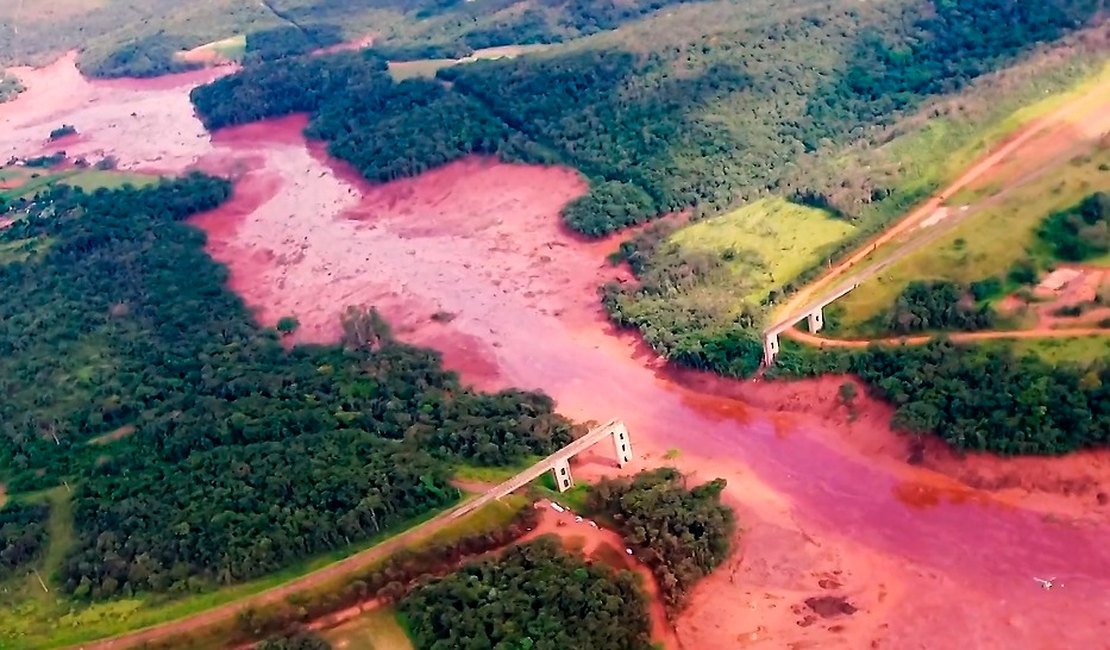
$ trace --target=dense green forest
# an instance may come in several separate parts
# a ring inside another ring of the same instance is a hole
[[[22,92],[25,88],[18,78],[4,71],[0,71],[0,104],[13,99]]]
[[[893,348],[874,347],[852,359],[850,368],[880,395],[897,407],[893,423],[897,428],[914,433],[936,433],[956,448],[1010,454],[1060,454],[1082,448],[1110,446],[1110,369],[1105,360],[1092,360],[1090,367],[1053,366],[1034,356],[1018,357],[1006,349],[967,347],[939,340],[926,346]]]
[[[1039,238],[1048,244],[1056,257],[1069,261],[1084,261],[1110,252],[1110,192],[1095,192],[1085,198],[1074,207],[1054,213],[1047,218],[1038,231]]]
[[[49,506],[42,504],[28,504],[20,502],[12,502],[0,507],[0,580],[19,568],[38,559],[45,550],[47,539],[46,523],[49,515]]]
[[[637,556],[652,569],[658,579],[665,605],[672,612],[680,609],[694,585],[724,561],[727,556],[735,525],[732,511],[720,501],[726,481],[719,479],[688,489],[681,474],[672,467],[643,472],[631,478],[605,479],[590,487],[587,504],[590,511],[597,512],[614,523],[627,544],[637,550]]]
[[[513,650],[523,648],[542,650],[601,648],[608,650],[646,650],[650,648],[650,623],[645,599],[632,573],[615,573],[605,565],[589,564],[579,557],[564,553],[557,539],[545,538],[510,548],[500,555],[473,562],[442,578],[433,579],[416,588],[400,603],[399,611],[405,618],[413,643],[418,650]]]
[[[246,63],[274,60],[310,53],[315,50],[340,43],[343,39],[340,29],[333,25],[316,25],[305,28],[291,24],[246,34]]]
[[[27,258],[0,266],[0,441],[0,471],[10,492],[57,486],[67,476],[73,485],[76,541],[59,575],[67,591],[96,598],[142,590],[177,591],[257,576],[318,552],[357,542],[457,499],[458,492],[447,483],[450,462],[507,463],[550,451],[572,440],[572,426],[553,413],[551,399],[530,393],[475,394],[460,386],[434,353],[395,343],[377,313],[352,308],[345,317],[346,346],[282,348],[277,332],[259,329],[240,300],[225,288],[226,270],[203,253],[204,234],[180,222],[187,216],[218,205],[231,191],[226,181],[195,175],[140,190],[83,192],[62,185],[37,198],[27,213],[0,234],[0,243],[39,242]]]
[[[543,152],[502,123],[475,100],[449,90],[433,80],[417,79],[396,82],[387,74],[385,61],[371,51],[353,53],[347,52],[315,57],[301,57],[253,66],[194,90],[191,97],[207,127],[213,129],[296,112],[313,112],[307,135],[329,142],[329,152],[353,164],[370,180],[384,181],[410,176],[473,153],[499,155],[508,160],[544,160]]]
[[[912,281],[900,294],[886,317],[886,327],[888,331],[900,334],[933,330],[965,330],[969,331],[989,328],[994,324],[995,316],[989,305],[978,305],[973,289],[948,281]]]

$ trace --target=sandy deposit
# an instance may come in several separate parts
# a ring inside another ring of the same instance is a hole
[[[339,332],[333,316],[347,304],[377,305],[394,320],[403,339],[435,346],[466,379],[485,387],[542,388],[557,399],[561,411],[577,419],[625,419],[640,459],[631,469],[658,465],[670,449],[680,450],[673,463],[699,481],[721,476],[730,482],[725,496],[736,509],[743,529],[730,563],[700,586],[677,626],[677,645],[685,648],[764,647],[925,648],[947,647],[1022,648],[1105,647],[1110,563],[1106,525],[1077,518],[1070,502],[1052,519],[1019,486],[1012,501],[973,487],[914,499],[922,480],[956,482],[944,473],[908,465],[887,452],[845,442],[842,418],[822,418],[817,394],[798,388],[804,415],[778,412],[773,397],[791,387],[767,386],[763,401],[736,391],[744,385],[709,377],[671,377],[633,338],[612,333],[597,306],[596,285],[614,272],[603,260],[611,244],[586,244],[564,233],[558,223],[559,206],[585,189],[573,171],[467,160],[408,181],[370,187],[301,139],[297,118],[227,131],[210,142],[187,110],[185,78],[175,88],[94,85],[101,101],[40,100],[40,111],[52,115],[37,124],[74,123],[91,142],[112,143],[112,154],[135,165],[182,167],[197,159],[205,169],[233,172],[239,180],[232,203],[195,221],[209,233],[209,250],[231,269],[231,283],[267,325],[290,313],[301,319],[300,341],[332,341]],[[113,129],[144,96],[152,108],[148,122],[197,138],[151,138],[150,131]],[[50,130],[20,125],[22,136],[5,133],[2,142],[26,156]],[[582,476],[612,470],[601,451],[578,469]],[[1056,577],[1063,587],[1043,591],[1032,577]],[[1031,474],[1047,466],[1030,460]],[[5,105],[0,120],[12,120]]]

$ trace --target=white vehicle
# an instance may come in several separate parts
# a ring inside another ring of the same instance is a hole
[[[576,516],[575,521],[576,523],[580,523],[583,522],[583,517],[581,516]]]
[[[556,511],[556,512],[561,513],[565,512],[565,509],[557,503],[553,502],[551,504],[551,508]]]

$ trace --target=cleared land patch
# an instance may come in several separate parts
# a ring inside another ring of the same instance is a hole
[[[437,71],[443,68],[459,64],[474,62],[480,60],[511,59],[532,52],[538,52],[548,49],[553,46],[546,44],[501,46],[480,49],[465,57],[455,59],[451,58],[432,58],[407,61],[389,61],[388,70],[391,76],[397,81],[413,78],[424,77],[431,78],[435,76]]]
[[[368,612],[349,622],[321,634],[337,650],[411,650],[413,646],[398,621],[394,608],[380,608]]]
[[[225,61],[237,62],[242,60],[246,50],[246,35],[238,35],[205,44],[184,52],[179,52],[176,56],[183,61],[194,63],[217,63]]]
[[[825,211],[796,204],[781,198],[773,197],[760,200],[722,215],[695,223],[676,232],[670,239],[687,252],[718,253],[725,261],[729,272],[727,286],[712,286],[757,304],[773,289],[780,289],[803,271],[821,260],[827,249],[852,233],[856,226]]]

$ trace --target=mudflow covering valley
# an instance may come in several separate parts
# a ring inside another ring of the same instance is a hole
[[[697,586],[689,607],[676,622],[675,637],[682,648],[779,647],[958,647],[1100,648],[1110,640],[1110,525],[1095,492],[1110,479],[1110,456],[1090,451],[1054,459],[939,458],[930,469],[905,464],[905,443],[888,430],[889,406],[861,399],[859,416],[849,421],[835,399],[840,377],[788,384],[744,383],[664,368],[633,336],[613,331],[599,308],[596,290],[601,281],[621,273],[605,261],[616,241],[585,242],[565,232],[558,215],[562,206],[587,190],[574,170],[466,159],[407,180],[372,186],[302,136],[303,116],[228,129],[210,137],[195,117],[187,93],[220,72],[206,71],[148,81],[91,82],[81,77],[68,56],[44,69],[18,71],[29,90],[0,108],[0,155],[27,157],[51,151],[43,136],[59,123],[79,124],[81,134],[64,144],[69,157],[114,155],[122,168],[172,174],[194,167],[235,179],[235,195],[227,205],[193,221],[208,234],[208,252],[230,269],[230,283],[266,326],[291,313],[301,321],[297,342],[335,342],[340,336],[338,313],[349,304],[375,305],[394,323],[400,338],[442,351],[447,365],[479,388],[539,388],[554,397],[561,412],[578,420],[624,419],[639,456],[629,471],[657,466],[670,449],[682,451],[672,462],[696,482],[722,477],[744,533],[727,564]],[[582,477],[612,474],[612,462],[598,454],[576,469]],[[1055,576],[1058,588],[1043,590],[1033,577]]]

